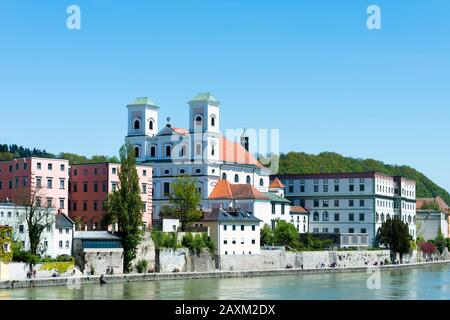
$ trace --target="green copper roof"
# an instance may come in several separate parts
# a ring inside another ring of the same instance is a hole
[[[130,105],[145,105],[156,106],[156,105],[152,100],[147,97],[138,97],[140,98],[136,98]]]
[[[263,193],[264,195],[265,196],[270,199],[271,202],[275,202],[290,203],[290,201],[284,198],[278,196],[272,193],[268,192],[269,193]]]
[[[201,93],[199,94],[190,101],[193,102],[206,101],[209,102],[219,102],[216,98],[209,93]]]

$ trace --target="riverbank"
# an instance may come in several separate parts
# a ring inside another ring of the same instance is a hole
[[[108,283],[140,282],[151,281],[178,280],[206,279],[223,278],[237,278],[274,276],[331,273],[364,273],[369,269],[377,268],[381,271],[385,271],[399,269],[406,269],[421,268],[436,265],[450,264],[450,260],[440,261],[416,263],[397,265],[389,265],[374,267],[351,267],[345,268],[341,267],[335,268],[309,269],[291,269],[255,271],[226,271],[206,272],[184,273],[163,273],[141,274],[134,274],[105,276],[104,280]],[[93,284],[100,284],[100,276],[83,276],[75,278],[44,278],[28,280],[16,280],[0,281],[0,289],[30,288],[37,287],[70,286],[74,288],[78,285]]]

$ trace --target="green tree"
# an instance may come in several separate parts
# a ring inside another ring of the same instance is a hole
[[[121,240],[124,251],[124,271],[128,273],[131,269],[131,262],[135,259],[138,245],[142,239],[143,230],[142,229],[143,207],[140,192],[140,188],[138,174],[136,168],[136,161],[133,148],[128,144],[121,146],[120,153],[121,166],[119,173],[119,185],[117,189],[108,196],[107,207],[107,213],[102,224],[105,225],[110,225],[114,223],[118,223],[118,229],[121,236]]]
[[[266,223],[260,230],[260,242],[261,246],[263,246],[268,245],[269,246],[274,244],[274,238],[272,230]]]
[[[411,240],[412,238],[409,233],[409,229],[407,224],[400,220],[394,219],[390,219],[383,223],[377,235],[378,240],[380,244],[385,246],[394,252],[400,254],[400,259],[405,254],[409,252],[411,248]]]
[[[274,242],[278,245],[294,247],[297,247],[299,242],[299,237],[298,232],[294,225],[283,220],[279,220],[273,233],[274,237]]]
[[[180,220],[182,227],[182,231],[185,231],[189,223],[200,220],[202,217],[202,212],[200,206],[201,196],[196,187],[196,178],[185,176],[179,176],[173,184],[173,193],[169,195],[170,199],[169,202],[170,206],[166,207],[162,210],[162,216],[166,217],[170,216],[175,217]]]
[[[442,231],[441,227],[439,227],[437,236],[434,242],[434,243],[441,254],[442,254],[447,245],[446,240],[442,232]]]

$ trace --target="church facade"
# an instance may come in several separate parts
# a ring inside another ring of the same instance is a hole
[[[187,175],[197,178],[197,188],[202,197],[202,206],[209,207],[209,202],[208,198],[219,180],[226,180],[232,184],[250,184],[261,192],[268,192],[270,181],[270,171],[262,166],[260,162],[249,152],[249,140],[244,136],[234,137],[229,139],[222,134],[220,126],[220,115],[221,103],[209,93],[201,93],[188,102],[189,108],[189,128],[181,128],[173,126],[168,117],[166,125],[160,128],[158,116],[159,107],[148,98],[138,98],[132,103],[128,105],[128,133],[125,140],[134,147],[136,158],[139,163],[153,167],[153,219],[155,223],[160,222],[161,218],[160,214],[162,207],[168,205],[169,196],[172,191],[172,185],[178,176]]]

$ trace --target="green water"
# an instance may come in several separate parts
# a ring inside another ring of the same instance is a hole
[[[0,290],[0,299],[35,299],[39,300],[70,299],[97,300],[114,299],[189,300],[220,300],[224,299],[237,300],[302,300],[357,299],[361,300],[372,299],[441,299],[450,300],[450,264],[429,266],[415,269],[384,271],[380,273],[380,289],[370,290],[367,286],[367,281],[370,275],[365,273],[310,274],[302,275],[243,278],[195,280],[184,280],[112,284],[104,285],[83,285],[80,290],[72,290],[66,287],[55,287],[24,289]]]

